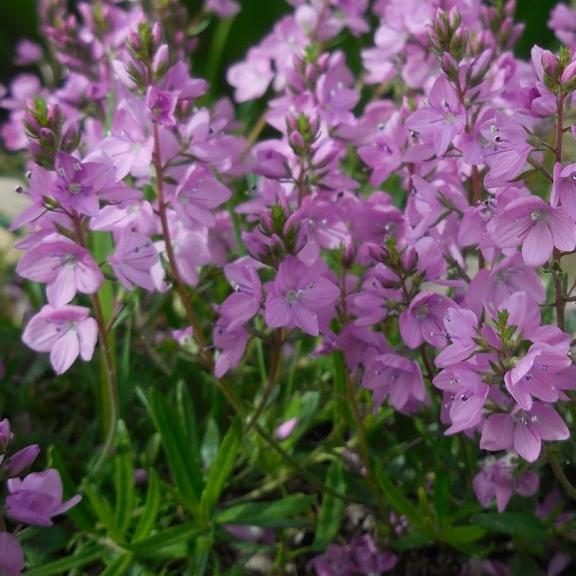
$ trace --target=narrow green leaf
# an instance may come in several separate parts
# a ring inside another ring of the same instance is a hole
[[[94,486],[86,486],[84,492],[92,508],[101,524],[107,531],[110,536],[116,541],[121,541],[122,539],[120,531],[116,523],[115,515],[110,505],[98,492]]]
[[[190,458],[189,445],[186,441],[186,435],[176,411],[171,408],[166,400],[158,390],[152,390],[149,394],[148,403],[154,423],[161,436],[165,454],[175,483],[182,501],[192,513],[196,513],[199,500],[203,488],[202,471],[198,467],[194,460]]]
[[[70,570],[81,568],[97,560],[102,557],[103,549],[98,545],[89,545],[80,550],[74,555],[44,565],[40,567],[32,567],[26,571],[26,576],[50,576],[62,574]]]
[[[313,547],[317,550],[324,550],[332,541],[338,532],[345,506],[345,502],[341,499],[335,498],[332,494],[327,492],[323,495],[322,505],[320,509]],[[346,486],[342,466],[340,462],[335,461],[331,463],[327,476],[326,485],[334,491],[340,494],[345,494],[346,490]]]
[[[206,531],[193,523],[184,523],[164,530],[147,538],[140,540],[129,547],[132,552],[138,557],[155,559],[163,550],[174,547],[179,544],[188,544]],[[185,546],[182,553],[185,556],[187,552]]]
[[[196,540],[194,554],[194,576],[204,576],[208,567],[208,563],[214,543],[214,536],[212,532],[199,536]]]
[[[160,505],[161,496],[160,491],[160,483],[158,475],[152,468],[148,472],[148,488],[143,511],[137,524],[133,538],[133,542],[137,542],[148,536],[154,526]]]
[[[506,534],[516,537],[528,539],[536,541],[545,541],[549,539],[549,534],[544,524],[537,518],[530,514],[510,512],[479,514],[472,517],[471,521],[475,524],[482,527],[491,532]]]
[[[241,504],[222,510],[216,514],[215,521],[220,524],[233,524],[250,525],[266,527],[279,527],[301,526],[309,523],[308,519],[296,519],[295,516],[308,512],[314,503],[314,496],[299,494],[286,497],[281,500],[270,502],[258,502]]]
[[[124,551],[115,557],[112,562],[107,565],[106,569],[102,572],[100,576],[125,576],[127,570],[130,566],[132,562],[133,556],[132,552]]]
[[[428,535],[430,531],[424,522],[417,508],[387,476],[381,467],[376,467],[376,474],[379,485],[391,507],[398,513],[406,517],[415,528]]]
[[[211,516],[220,496],[233,469],[239,449],[241,445],[241,426],[239,420],[235,419],[226,434],[220,446],[218,453],[211,467],[206,480],[206,486],[203,493],[201,503],[201,516],[204,522],[208,522]]]
[[[117,443],[116,441],[117,452],[115,456],[115,473],[114,477],[115,491],[115,523],[119,536],[124,537],[130,525],[135,505],[134,476],[134,466],[133,457],[128,434],[124,422],[120,420],[117,426]]]

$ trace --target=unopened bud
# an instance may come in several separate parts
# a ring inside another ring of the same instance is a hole
[[[61,148],[64,152],[71,153],[79,146],[81,137],[79,124],[78,122],[74,122],[67,128],[62,138],[61,144]]]

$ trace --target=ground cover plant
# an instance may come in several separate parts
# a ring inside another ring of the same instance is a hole
[[[43,43],[22,41],[14,58],[24,71],[0,91],[5,166],[23,177],[17,192],[28,199],[27,207],[7,225],[17,238],[18,261],[2,265],[0,331],[3,349],[0,436],[0,574],[213,575],[269,574],[558,575],[572,573],[576,538],[575,408],[576,370],[571,355],[576,324],[576,143],[576,11],[561,3],[549,15],[558,50],[533,47],[528,61],[513,53],[524,26],[514,18],[514,0],[290,0],[275,25],[219,75],[231,27],[244,4],[233,0],[210,0],[196,9],[172,0],[68,2],[40,0],[37,11]]]

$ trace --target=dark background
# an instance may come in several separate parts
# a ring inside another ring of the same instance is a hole
[[[243,8],[233,23],[223,54],[220,70],[225,70],[228,64],[241,58],[249,47],[259,41],[269,30],[276,19],[291,8],[282,0],[239,0]],[[35,8],[36,0],[0,0],[0,82],[7,83],[15,72],[12,62],[12,54],[15,43],[21,38],[26,37],[39,40]],[[518,46],[518,54],[528,56],[531,45],[536,43],[542,46],[554,46],[554,35],[548,30],[546,24],[551,9],[559,0],[518,0],[517,19],[526,24],[526,30]],[[209,47],[216,27],[212,26],[204,33],[202,46]],[[193,14],[201,4],[199,0],[183,0]],[[208,58],[207,48],[196,56],[200,59]]]

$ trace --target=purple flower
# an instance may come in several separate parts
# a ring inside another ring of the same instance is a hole
[[[158,254],[154,245],[148,236],[132,231],[126,231],[118,241],[115,251],[108,259],[118,279],[126,289],[131,290],[136,285],[150,291],[155,290],[157,286],[153,277],[151,271],[154,266],[158,261]]]
[[[533,345],[525,356],[520,359],[514,368],[506,373],[504,379],[507,390],[522,409],[528,411],[532,408],[533,396],[545,402],[553,403],[559,399],[559,391],[563,386],[563,378],[560,374],[572,364],[571,359],[565,354],[546,344],[540,343]],[[571,371],[569,377],[574,376]]]
[[[249,264],[233,263],[225,266],[225,273],[228,280],[234,291],[220,306],[220,314],[227,324],[228,329],[232,330],[245,323],[256,315],[259,311],[262,299],[262,288],[259,276],[254,267]]]
[[[488,396],[490,388],[487,384],[483,382],[480,375],[464,366],[457,366],[442,371],[435,377],[433,382],[436,387],[448,393],[444,395],[451,400],[443,407],[448,408],[448,415],[451,425],[444,433],[449,435],[474,428],[482,421],[484,405]]]
[[[474,277],[468,287],[464,302],[466,306],[478,316],[482,314],[483,308],[488,305],[498,306],[515,292],[523,291],[527,293],[534,302],[539,303],[545,300],[545,291],[541,280],[536,271],[528,266],[524,265],[520,254],[516,253],[514,255],[504,258],[490,269],[481,269]]]
[[[420,109],[413,113],[406,122],[406,127],[432,139],[436,156],[443,156],[458,134],[462,133],[465,123],[464,111],[455,90],[451,84],[446,78],[441,76],[435,82],[428,97],[429,107]]]
[[[81,496],[77,495],[66,501],[62,502],[63,492],[61,479],[57,470],[49,469],[42,472],[29,474],[22,480],[13,478],[7,481],[8,495],[5,503],[7,516],[17,522],[39,526],[49,526],[53,524],[52,517],[64,513],[76,505],[81,500]]]
[[[34,350],[40,352],[50,352],[50,361],[57,374],[61,374],[68,370],[78,356],[88,362],[92,357],[97,338],[97,328],[96,321],[89,316],[90,310],[84,307],[69,305],[56,309],[49,305],[45,305],[28,323],[22,337],[25,344]]]
[[[488,225],[490,234],[496,245],[501,248],[508,248],[522,245],[522,255],[527,265],[534,266],[541,266],[551,257],[554,248],[566,252],[570,252],[576,248],[576,227],[573,218],[562,208],[554,208],[535,195],[514,200],[508,204],[504,210],[493,218]]]
[[[463,309],[450,308],[445,316],[444,323],[446,333],[450,343],[436,358],[436,366],[443,368],[458,363],[465,360],[473,354],[477,346],[473,339],[477,337],[477,331],[478,321],[476,316],[472,311]]]
[[[147,91],[146,104],[150,117],[153,122],[167,126],[175,126],[176,122],[175,113],[178,102],[178,95],[172,91],[162,90],[154,86],[150,86]]]
[[[240,5],[234,0],[206,0],[205,5],[206,11],[212,12],[221,18],[231,18],[237,14],[240,10]]]
[[[173,206],[181,220],[189,226],[198,223],[210,227],[215,226],[215,219],[212,211],[231,198],[231,191],[212,176],[207,169],[197,164],[193,164],[186,172],[185,176],[177,187]]]
[[[482,449],[493,451],[514,449],[520,456],[529,462],[537,460],[540,454],[542,440],[548,441],[567,440],[570,435],[568,428],[556,411],[549,405],[539,402],[534,402],[531,411],[517,410],[510,414],[494,414],[487,419],[483,427],[480,445]]]
[[[554,167],[552,193],[551,192],[550,202],[553,207],[561,205],[572,218],[576,220],[576,163],[572,163],[564,166],[560,163],[556,163]]]
[[[529,156],[532,150],[531,146],[527,141],[527,134],[524,126],[514,119],[503,114],[497,114],[495,118],[486,120],[481,128],[481,133],[486,143],[483,154],[484,160],[490,169],[485,179],[485,186],[500,186],[512,180],[520,174],[526,165]]]
[[[6,532],[0,532],[0,573],[4,576],[19,576],[24,569],[25,564],[23,551],[17,539],[12,535]]]
[[[138,113],[141,108],[138,103],[131,100],[122,100],[112,120],[112,134],[100,142],[97,148],[109,157],[116,171],[116,177],[120,180],[130,174],[136,177],[147,177],[150,173],[154,145],[153,138],[147,134],[144,128],[147,124],[144,117],[144,113]]]
[[[424,340],[437,348],[443,348],[447,342],[444,327],[444,319],[449,308],[456,306],[449,298],[435,293],[422,292],[412,300],[407,310],[401,313],[399,321],[400,331],[403,341],[411,348],[418,348]]]
[[[496,500],[497,510],[502,513],[506,508],[514,491],[524,497],[532,496],[539,488],[539,477],[535,472],[525,471],[519,474],[515,474],[515,459],[513,455],[508,455],[496,461],[493,457],[486,458],[481,470],[475,477],[473,481],[473,486],[477,499],[484,508],[489,507],[493,500]]]
[[[272,70],[269,56],[262,50],[258,48],[254,48],[249,51],[245,60],[230,67],[227,74],[228,83],[235,88],[235,99],[238,103],[256,99],[264,95],[274,77],[274,73]]]
[[[114,169],[111,163],[93,162],[82,162],[73,156],[61,152],[56,155],[56,171],[57,177],[52,186],[52,193],[54,197],[66,210],[73,211],[90,216],[97,216],[99,209],[99,193],[116,181]]]
[[[54,235],[47,238],[23,256],[19,262],[16,271],[23,277],[36,282],[43,282],[48,284],[47,291],[48,302],[55,307],[60,307],[70,302],[78,292],[89,294],[93,294],[97,292],[103,281],[103,275],[88,250],[78,245],[64,236]]]
[[[249,336],[245,329],[240,326],[234,329],[229,329],[224,322],[220,320],[216,324],[214,328],[213,335],[214,344],[219,351],[217,355],[214,372],[216,377],[220,378],[225,375],[228,371],[239,364],[244,354],[249,338]]]
[[[275,279],[267,296],[265,307],[265,320],[267,325],[274,328],[296,326],[310,335],[315,336],[319,334],[318,312],[323,309],[335,303],[339,295],[339,288],[330,281],[322,277],[317,270],[309,268],[297,259],[293,257],[288,257],[280,265]]]
[[[40,452],[40,447],[37,445],[30,445],[13,454],[4,462],[2,467],[7,473],[9,477],[14,477],[19,475],[27,468],[33,464]]]
[[[425,401],[425,389],[421,371],[417,363],[413,361],[396,354],[385,354],[374,357],[367,365],[362,382],[364,387],[373,391],[373,400],[376,405],[380,405],[388,396],[393,407],[397,410],[403,410],[412,398],[421,402]]]

